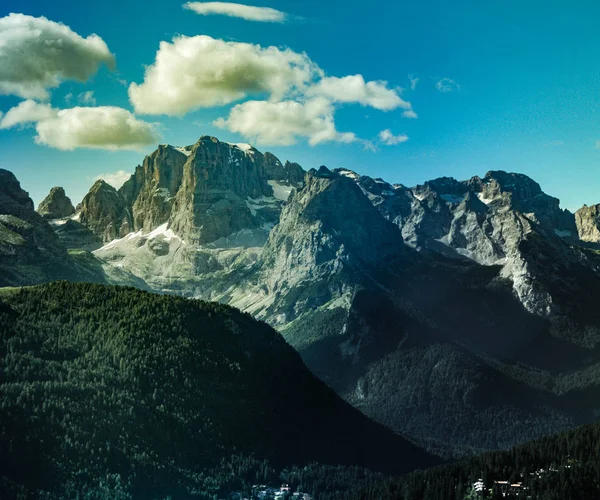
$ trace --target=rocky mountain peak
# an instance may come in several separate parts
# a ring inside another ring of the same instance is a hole
[[[92,232],[98,236],[105,242],[124,236],[132,230],[132,224],[131,215],[124,197],[112,186],[107,183],[103,180],[97,180],[78,207],[80,215],[80,222],[89,228]]]
[[[0,214],[9,214],[19,216],[22,214],[27,214],[34,210],[34,206],[33,202],[26,191],[22,189],[19,182],[12,172],[0,168]]]
[[[400,233],[394,225],[382,217],[353,180],[330,170],[323,165],[319,170],[312,169],[306,173],[304,186],[296,191],[283,210],[279,224],[273,230],[264,252],[266,261],[280,268],[283,273],[295,272],[300,268],[317,267],[322,264],[327,265],[373,265],[388,256],[402,251],[403,244]]]
[[[261,218],[257,219],[255,206],[260,200],[273,197],[273,189],[269,182],[263,154],[248,144],[233,144],[219,141],[216,137],[202,136],[193,147],[183,169],[181,185],[173,201],[169,222],[175,232],[185,238],[201,244],[209,243],[245,228],[255,228],[266,222]],[[269,162],[276,164],[272,157]]]
[[[296,187],[302,183],[305,172],[299,164],[286,161],[284,165],[276,156],[269,152],[265,152],[264,157],[265,171],[268,179],[272,181],[287,183]]]
[[[75,213],[75,209],[69,197],[67,197],[63,187],[53,187],[45,199],[38,206],[37,212],[45,218],[50,219],[59,219],[71,216]]]
[[[529,200],[544,193],[538,183],[526,175],[518,173],[511,173],[504,171],[488,171],[483,180],[483,184],[494,184],[499,192],[508,192],[513,194],[513,198],[517,199],[521,201]]]
[[[575,213],[575,220],[579,238],[583,241],[593,243],[600,243],[600,204],[590,206],[585,205]]]

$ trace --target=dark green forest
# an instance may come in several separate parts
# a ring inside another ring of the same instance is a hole
[[[60,282],[31,288],[2,290],[0,298],[0,476],[1,498],[169,498],[215,498],[255,481],[277,480],[280,469],[312,463],[359,465],[389,473],[399,473],[434,464],[438,461],[412,444],[370,420],[342,400],[307,370],[297,353],[272,328],[228,306],[169,296],[157,295],[130,288]]]
[[[483,498],[501,498],[493,486],[496,479],[522,484],[521,495],[512,497],[548,500],[600,499],[600,424],[589,425],[557,436],[540,439],[505,452],[492,452],[459,462],[408,473],[436,464],[436,459],[358,413],[309,373],[296,353],[272,328],[228,306],[147,293],[136,289],[60,282],[38,287],[0,290],[0,498],[92,499],[183,498],[215,499],[249,495],[253,484],[277,485],[283,482],[320,500],[396,499],[457,500],[478,498],[472,484],[481,478],[487,487]]]

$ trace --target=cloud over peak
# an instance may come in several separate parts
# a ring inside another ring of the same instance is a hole
[[[236,105],[231,111],[227,119],[220,118],[213,123],[217,126],[235,132],[254,140],[258,145],[291,145],[296,143],[296,137],[307,137],[310,146],[332,141],[349,143],[357,140],[355,133],[341,133],[336,130],[334,119],[334,108],[329,100],[319,97],[308,100],[304,103],[289,100],[280,102],[258,101],[249,101]]]
[[[119,189],[131,176],[131,174],[123,170],[118,170],[120,171],[109,173],[104,173],[97,176],[93,179],[94,181],[101,180],[112,186],[116,189]]]
[[[85,81],[93,75],[102,62],[113,69],[116,60],[101,37],[94,34],[84,38],[71,30],[68,26],[51,21],[44,17],[35,17],[14,13],[0,19],[0,94],[19,96],[25,98],[48,99],[48,89],[57,87],[64,79]]]
[[[191,37],[179,36],[168,42],[161,42],[153,64],[147,67],[142,83],[132,83],[129,88],[129,96],[136,112],[142,114],[182,115],[198,109],[224,105],[245,99],[251,99],[233,107],[227,116],[214,121],[217,126],[240,134],[263,145],[282,145],[293,144],[302,136],[312,145],[330,141],[352,142],[360,140],[351,132],[341,133],[336,129],[334,116],[338,104],[358,104],[382,111],[403,110],[403,117],[417,118],[410,103],[401,98],[401,88],[391,88],[385,80],[368,81],[360,74],[339,77],[329,76],[305,54],[285,48],[221,40],[204,35]]]
[[[156,143],[159,139],[159,135],[154,125],[137,119],[128,111],[122,108],[110,106],[92,107],[77,107],[59,110],[51,107],[50,105],[37,103],[31,100],[26,100],[8,111],[0,122],[0,129],[12,128],[19,125],[34,124],[37,132],[35,139],[36,143],[62,150],[71,150],[79,148],[105,149],[112,150],[131,149],[136,150],[148,145]]]
[[[221,2],[188,2],[183,5],[185,9],[191,10],[196,13],[202,15],[222,15],[244,19],[250,21],[284,23],[287,18],[287,14],[278,10],[272,8],[251,6],[237,3]]]
[[[323,78],[308,91],[309,95],[320,95],[328,98],[335,102],[348,103],[358,103],[364,106],[369,106],[384,111],[388,111],[398,108],[407,109],[411,109],[411,104],[403,100],[400,96],[398,90],[388,88],[388,83],[385,81],[372,81],[366,82],[361,74],[351,75],[340,78],[336,77],[329,77]]]
[[[132,83],[129,88],[129,95],[136,112],[146,114],[182,115],[195,109],[227,104],[243,98],[250,94],[266,94],[277,101],[293,90],[305,87],[321,70],[304,54],[271,46],[266,48],[254,44],[224,41],[203,35],[192,37],[179,36],[171,42],[161,42],[155,62],[146,69],[144,80],[140,85]]]

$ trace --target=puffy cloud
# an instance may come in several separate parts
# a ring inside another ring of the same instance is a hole
[[[62,150],[72,150],[78,148],[90,148],[114,150],[123,149],[136,149],[158,142],[159,136],[154,125],[137,119],[128,111],[121,108],[108,106],[98,107],[77,107],[61,110],[55,109],[46,104],[41,104],[28,100],[21,103],[7,112],[0,123],[0,128],[8,128],[27,123],[35,123],[37,134],[35,142]]]
[[[416,112],[414,110],[410,109],[411,110],[405,110],[402,114],[403,117],[406,118],[414,119],[418,118],[418,116]]]
[[[303,103],[289,100],[280,102],[260,101],[249,101],[236,105],[231,111],[227,119],[220,118],[214,122],[216,126],[238,133],[263,145],[290,145],[295,144],[298,137],[307,137],[310,145],[334,141],[350,143],[358,140],[353,133],[341,133],[336,130],[333,116],[334,108],[326,98],[318,97]]]
[[[388,88],[386,81],[372,81],[366,82],[361,74],[339,77],[327,77],[322,79],[307,91],[309,95],[318,95],[326,97],[336,102],[347,103],[359,103],[365,106],[370,106],[377,109],[385,111],[401,108],[408,110],[411,109],[411,104],[403,100],[400,96],[398,90]]]
[[[280,23],[285,22],[287,16],[285,13],[272,8],[251,6],[236,3],[220,2],[187,2],[184,6],[184,8],[191,10],[201,15],[223,15],[240,18],[250,21],[267,22],[276,22]]]
[[[460,90],[460,85],[450,78],[444,77],[436,82],[435,86],[437,90],[443,93],[451,92],[455,90]]]
[[[132,83],[129,88],[130,99],[138,113],[153,114],[181,115],[195,109],[226,104],[243,98],[249,94],[265,93],[275,100],[279,100],[292,90],[305,87],[321,70],[305,55],[289,50],[244,43],[223,41],[202,35],[193,37],[175,37],[172,43],[161,42],[154,64],[147,68],[143,83],[139,84]]]
[[[57,87],[64,79],[85,81],[96,72],[100,64],[104,63],[112,68],[115,61],[105,42],[95,34],[83,38],[65,25],[51,21],[44,17],[35,17],[14,13],[0,19],[0,94],[16,95],[25,98],[47,99],[48,89]]]
[[[111,173],[104,173],[97,176],[92,180],[96,181],[99,180],[103,180],[107,183],[112,186],[116,189],[119,189],[131,176],[131,174],[123,170],[119,170],[119,171]]]
[[[395,136],[390,129],[386,129],[381,131],[378,135],[380,142],[386,145],[395,145],[406,142],[410,138],[405,134]]]

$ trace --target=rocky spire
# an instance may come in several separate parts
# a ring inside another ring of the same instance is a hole
[[[579,237],[583,241],[593,243],[600,243],[600,205],[595,205],[589,206],[585,205],[575,213],[575,220]]]
[[[37,211],[42,216],[47,219],[59,219],[71,216],[76,212],[69,197],[66,196],[64,188],[60,187],[53,187],[47,196],[39,205]]]
[[[123,237],[133,229],[131,214],[124,197],[113,187],[102,180],[98,180],[94,184],[79,206],[77,211],[80,211],[80,222],[85,225],[95,234],[101,238],[104,242],[108,242],[114,239]]]

